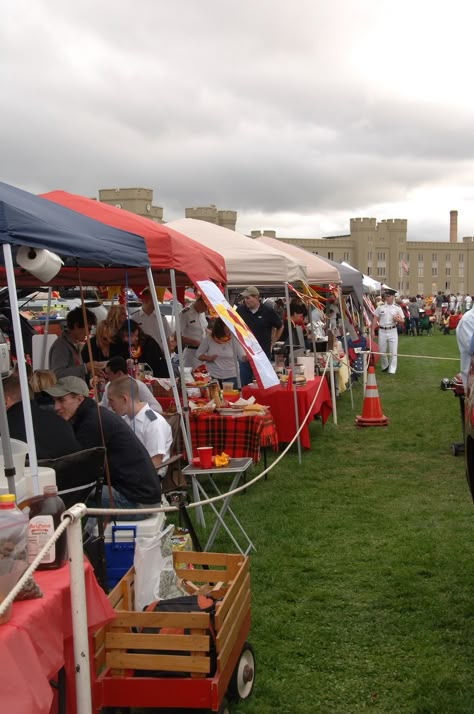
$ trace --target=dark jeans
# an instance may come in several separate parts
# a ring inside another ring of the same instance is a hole
[[[252,370],[249,361],[243,361],[239,363],[240,373],[241,385],[242,387],[252,382],[254,378]]]

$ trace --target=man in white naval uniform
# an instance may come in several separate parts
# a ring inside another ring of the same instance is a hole
[[[179,316],[182,343],[184,348],[183,357],[183,363],[184,367],[196,367],[203,363],[197,359],[197,350],[205,334],[207,326],[207,321],[205,316],[206,306],[204,299],[200,296],[189,306],[184,308],[181,312]]]
[[[398,332],[397,327],[398,324],[404,325],[404,315],[402,310],[399,306],[394,304],[395,291],[386,291],[385,296],[385,302],[376,308],[371,327],[372,337],[375,338],[375,331],[377,327],[379,328],[378,339],[379,352],[381,353],[381,365],[382,371],[392,374],[396,374],[397,364]]]
[[[145,287],[141,294],[142,305],[140,309],[133,314],[133,318],[141,327],[144,333],[153,337],[163,351],[163,344],[154,307],[153,299],[149,288]],[[174,338],[172,336],[171,330],[166,319],[162,317],[162,321],[166,338],[171,353],[176,347]]]

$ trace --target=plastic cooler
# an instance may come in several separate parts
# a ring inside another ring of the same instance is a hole
[[[105,552],[108,588],[112,588],[120,580],[133,564],[134,557],[135,543],[137,537],[152,537],[161,531],[165,525],[166,519],[166,513],[157,513],[149,518],[138,521],[118,521],[117,524],[109,523],[105,530]],[[96,524],[93,535],[98,536],[98,528]]]

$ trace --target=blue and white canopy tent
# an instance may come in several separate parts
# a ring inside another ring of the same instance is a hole
[[[24,353],[16,289],[14,255],[21,246],[27,246],[37,250],[44,249],[54,252],[68,264],[75,267],[86,266],[108,267],[119,266],[124,268],[139,267],[151,274],[149,259],[144,239],[140,236],[110,227],[10,185],[0,182],[0,240],[3,250],[3,257],[12,313],[12,323],[18,354]],[[21,387],[31,471],[34,488],[38,491],[36,451],[32,423],[26,368],[24,360],[17,361]],[[3,389],[0,384],[0,426],[5,459],[6,473],[14,473],[3,394]],[[9,479],[9,487],[14,488],[14,479]]]

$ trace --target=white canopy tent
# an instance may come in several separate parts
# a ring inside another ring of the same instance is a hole
[[[258,243],[283,252],[300,264],[304,266],[307,274],[307,280],[310,285],[317,283],[319,284],[340,283],[341,277],[337,267],[323,260],[318,256],[300,247],[290,244],[288,244],[271,237],[262,235],[254,239]]]
[[[307,274],[303,263],[290,257],[283,251],[263,245],[251,238],[242,234],[208,222],[186,218],[167,223],[168,226],[214,250],[224,256],[227,274],[227,285],[241,287],[249,285],[266,286],[280,286],[284,283],[297,283],[302,281],[307,282]]]

